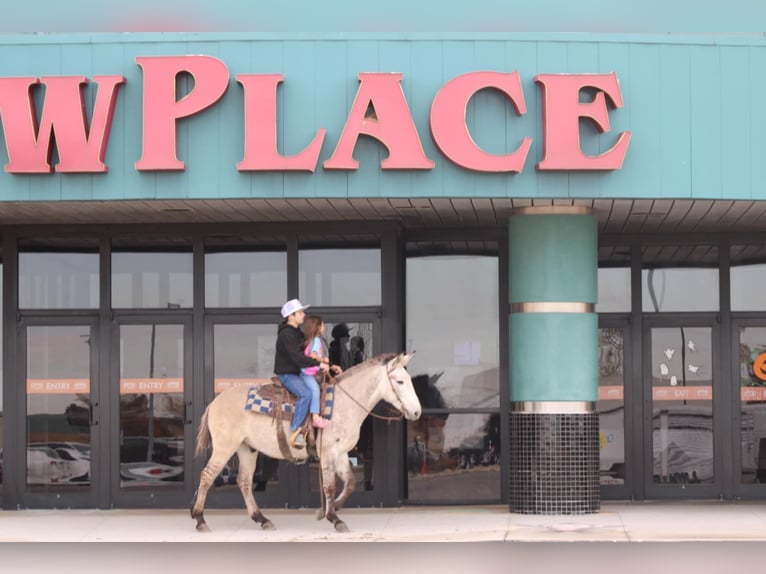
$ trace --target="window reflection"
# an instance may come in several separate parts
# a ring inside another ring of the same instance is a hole
[[[432,256],[407,259],[406,303],[407,351],[416,351],[408,370],[415,376],[427,376],[439,390],[447,407],[483,408],[499,406],[499,321],[498,298],[498,266],[496,257],[472,256]],[[456,282],[455,277],[464,278]]]
[[[731,268],[730,272],[731,294],[731,311],[766,311],[766,290],[763,289],[763,285],[766,280],[766,245],[735,245],[730,248]]]
[[[299,298],[303,301],[307,301],[314,306],[376,306],[381,304],[381,268],[380,249],[300,249],[299,254]]]
[[[642,308],[644,312],[670,312],[715,311],[719,310],[718,250],[717,246],[705,245],[668,245],[666,246],[644,246],[642,250]]]
[[[746,327],[739,330],[739,348],[740,376],[738,381],[740,398],[741,426],[741,480],[742,484],[766,483],[766,327]]]
[[[120,430],[120,484],[122,488],[132,488],[180,485],[184,480],[184,390],[183,325],[157,325],[121,325],[120,332],[119,426]]]
[[[652,328],[651,333],[652,429],[653,445],[653,479],[655,483],[691,484],[700,483],[710,483],[714,482],[713,447],[713,374],[711,329],[707,327],[679,327],[670,328]]]
[[[418,421],[408,422],[406,459],[408,475],[408,499],[412,501],[467,500],[492,500],[500,498],[500,414],[425,414]]]
[[[281,306],[287,298],[287,256],[285,250],[276,252],[229,252],[209,253],[205,255],[205,306],[210,307],[256,307]]]
[[[26,482],[28,489],[36,491],[75,490],[90,483],[91,458],[91,440],[89,416],[90,399],[90,328],[86,326],[40,326],[27,328],[26,430],[27,434],[26,465]]]
[[[99,307],[99,256],[97,252],[90,253],[41,252],[27,253],[21,252],[19,256],[19,307],[23,309],[93,309]]]
[[[625,412],[624,389],[624,336],[621,328],[599,328],[599,382],[597,410],[599,414],[600,464],[600,481],[602,485],[625,484],[625,457],[624,424]]]
[[[117,308],[188,308],[193,306],[193,281],[192,277],[193,259],[191,252],[139,252],[117,251],[112,254],[112,307]]]

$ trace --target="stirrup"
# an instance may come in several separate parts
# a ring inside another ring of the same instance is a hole
[[[289,442],[290,446],[294,448],[299,449],[305,448],[306,444],[306,441],[302,431],[303,431],[302,427],[295,430],[290,437]]]

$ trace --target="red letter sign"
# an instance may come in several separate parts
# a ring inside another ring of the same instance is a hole
[[[265,74],[263,75],[236,75],[237,81],[242,84],[244,90],[245,104],[244,118],[245,122],[245,144],[244,159],[236,165],[239,171],[266,171],[270,170],[291,171],[305,171],[314,172],[321,149],[326,129],[320,128],[315,137],[306,149],[298,155],[286,157],[279,153],[277,147],[277,87],[283,80],[283,74]]]
[[[613,107],[618,108],[623,106],[618,80],[614,72],[610,74],[570,74],[561,75],[545,74],[537,75],[534,80],[541,84],[543,99],[543,127],[544,131],[543,150],[543,160],[536,166],[540,170],[602,170],[621,169],[631,135],[628,131],[622,132],[614,146],[599,156],[587,156],[582,153],[580,145],[579,120],[583,116],[592,119],[601,133],[609,130],[609,120],[606,106],[605,95],[609,97]],[[579,100],[580,90],[588,86],[599,90],[592,102],[582,104]]]
[[[433,169],[434,163],[426,157],[400,84],[402,73],[359,73],[360,83],[356,97],[333,155],[323,163],[324,169],[341,169],[352,170],[358,168],[358,162],[353,159],[353,150],[360,135],[368,135],[380,141],[389,150],[389,156],[381,162],[382,169]],[[366,111],[372,103],[376,118],[366,116]]]
[[[468,73],[457,77],[445,84],[435,97],[432,104],[430,116],[431,132],[434,142],[445,156],[459,166],[471,170],[485,172],[521,172],[532,142],[531,138],[525,137],[516,151],[511,154],[499,156],[486,153],[476,145],[469,132],[466,122],[466,111],[469,99],[481,89],[492,88],[499,90],[510,100],[519,116],[526,112],[525,104],[518,72],[513,73],[481,72]]]
[[[37,117],[31,92],[39,82],[34,78],[0,78],[0,110],[9,160],[4,171],[11,173],[51,173],[53,169],[50,164],[51,152],[51,137],[54,133],[60,162],[56,167],[56,172],[108,172],[104,159],[119,86],[126,81],[123,76],[97,76],[93,79],[99,86],[95,102],[91,126],[88,128],[82,89],[89,81],[83,76],[41,77],[46,90],[39,131],[37,127]]]
[[[229,73],[225,64],[217,58],[199,55],[188,56],[152,57],[136,57],[136,63],[143,68],[144,78],[143,107],[143,148],[142,157],[134,166],[139,170],[184,170],[184,163],[177,158],[176,135],[176,120],[196,114],[217,102],[223,95],[228,87]],[[188,95],[177,101],[176,92],[176,76],[182,72],[188,72],[194,79],[194,86]]]

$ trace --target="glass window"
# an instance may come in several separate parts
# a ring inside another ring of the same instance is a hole
[[[766,327],[748,327],[739,329],[739,350],[740,376],[737,382],[740,389],[741,435],[741,480],[742,484],[766,483]]]
[[[184,329],[182,325],[124,325],[120,327],[119,386],[120,486],[124,489],[147,487],[173,488],[183,486],[185,453],[184,442],[185,414],[184,399]]]
[[[91,253],[73,252],[20,252],[19,257],[19,308],[24,309],[93,309],[99,307],[99,255],[97,250]]]
[[[644,246],[642,250],[642,308],[644,312],[684,312],[717,311],[719,307],[719,298],[718,247],[709,245],[669,245],[667,246]]]
[[[602,485],[625,484],[625,451],[624,428],[625,411],[624,390],[624,334],[622,328],[599,328],[599,382],[597,410],[599,414],[600,436],[600,481]]]
[[[90,484],[91,464],[91,430],[89,415],[91,402],[90,353],[91,332],[89,326],[29,326],[27,330],[26,386],[26,455],[27,459],[26,480],[27,491],[78,490]]]
[[[112,255],[112,307],[117,308],[188,308],[193,306],[193,257],[190,249],[188,252],[139,251],[115,251]]]
[[[631,273],[630,267],[610,268],[600,268],[598,270],[598,302],[596,308],[596,313],[617,312],[630,312],[631,308],[631,293],[630,289],[631,283],[630,279]]]
[[[299,297],[303,302],[316,306],[377,306],[381,304],[381,258],[380,249],[300,249],[299,254]]]
[[[205,254],[205,307],[266,307],[281,306],[287,298],[287,256],[285,250],[273,252],[237,251],[210,253]]]
[[[418,420],[407,424],[407,441],[406,462],[408,478],[408,489],[407,496],[410,501],[495,500],[500,498],[500,414],[440,414],[426,414]]]
[[[651,335],[652,440],[653,446],[653,482],[663,484],[693,484],[714,482],[713,392],[712,331],[709,327],[679,327],[652,328]]]
[[[436,407],[499,407],[499,320],[498,297],[498,262],[496,257],[463,255],[415,257],[407,259],[406,292],[406,347],[409,352],[416,351],[409,367],[414,379],[422,377],[434,391],[433,397],[439,396],[437,404],[424,404],[423,408]]]
[[[596,307],[596,313],[615,313],[631,311],[631,251],[629,246],[621,245],[612,246],[603,245],[598,248],[598,301]]]
[[[766,290],[763,289],[763,285],[766,280],[766,245],[733,245],[730,250],[731,262],[730,276],[731,288],[731,311],[766,311]]]

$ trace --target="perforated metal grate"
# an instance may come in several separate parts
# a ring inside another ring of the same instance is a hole
[[[583,514],[596,513],[600,510],[598,413],[566,414],[529,413],[511,412],[510,417],[510,510],[515,513],[530,514]]]

